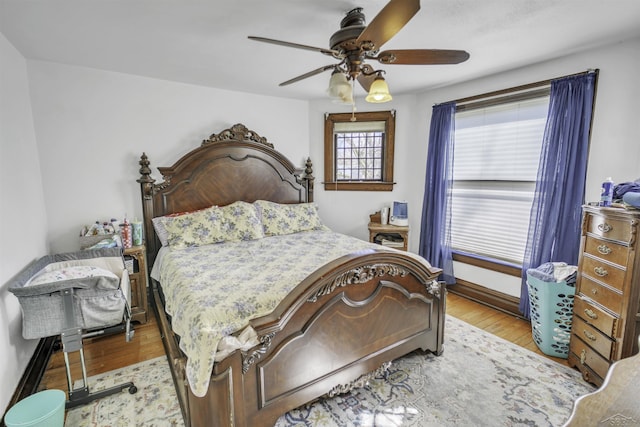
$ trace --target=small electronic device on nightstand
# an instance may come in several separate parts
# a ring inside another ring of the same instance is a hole
[[[391,208],[391,212],[389,220],[389,224],[397,226],[405,227],[409,225],[408,216],[408,203],[405,201],[393,201]]]

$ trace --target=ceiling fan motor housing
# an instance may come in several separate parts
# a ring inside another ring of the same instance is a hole
[[[340,26],[341,28],[330,37],[330,45],[331,49],[344,51],[345,52],[350,50],[359,49],[355,42],[358,37],[366,27],[365,17],[362,12],[362,8],[355,8],[347,13],[347,15],[342,20]]]

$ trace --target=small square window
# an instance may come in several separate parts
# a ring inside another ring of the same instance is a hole
[[[393,187],[393,159],[395,124],[395,111],[376,112],[327,114],[325,122],[325,190],[332,190],[391,191]]]

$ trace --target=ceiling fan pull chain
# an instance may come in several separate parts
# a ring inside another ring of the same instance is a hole
[[[356,120],[355,114],[356,108],[355,100],[355,96],[352,95],[352,116],[350,120],[350,121],[355,122]],[[355,93],[355,79],[352,79],[352,94]]]

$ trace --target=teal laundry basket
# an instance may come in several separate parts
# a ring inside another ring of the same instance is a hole
[[[65,410],[66,395],[64,391],[52,389],[39,392],[32,395],[20,401],[11,408],[5,415],[4,422],[7,427],[63,427]]]
[[[546,263],[535,269],[527,269],[527,281],[530,303],[530,315],[533,339],[540,350],[547,355],[560,358],[568,359],[572,321],[575,290],[575,273],[561,281],[556,281],[554,274],[554,263]]]

